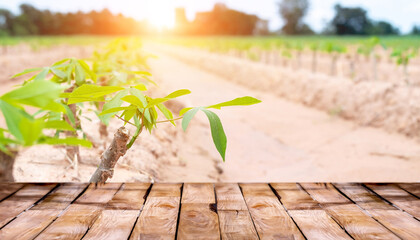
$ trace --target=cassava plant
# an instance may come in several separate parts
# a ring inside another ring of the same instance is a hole
[[[366,41],[361,44],[358,49],[358,53],[364,55],[366,59],[371,59],[372,63],[373,78],[376,82],[377,78],[377,67],[379,59],[380,56],[375,51],[377,46],[381,46],[385,49],[386,49],[385,45],[381,43],[380,39],[377,37],[371,37]]]
[[[337,72],[337,61],[340,55],[341,54],[346,52],[346,48],[340,45],[334,44],[331,42],[327,42],[324,46],[323,50],[329,54],[331,55],[331,61],[330,74],[331,76],[335,76]]]
[[[312,52],[312,72],[315,73],[316,73],[317,69],[317,57],[318,53],[317,55],[319,48],[319,44],[315,42],[315,43],[310,44],[310,46],[309,47]]]
[[[185,131],[189,123],[198,111],[203,111],[209,120],[213,142],[224,161],[227,141],[219,116],[208,109],[219,109],[223,107],[233,106],[250,105],[261,102],[253,97],[244,97],[214,105],[182,109],[179,113],[179,117],[174,119],[174,115],[163,103],[185,95],[190,94],[189,90],[184,89],[176,91],[162,98],[152,98],[144,94],[147,87],[143,84],[129,87],[103,86],[85,84],[80,87],[71,93],[69,97],[69,104],[84,102],[105,102],[103,110],[99,115],[110,117],[115,116],[122,121],[122,126],[117,130],[111,143],[101,156],[100,162],[98,168],[92,176],[89,182],[102,183],[113,176],[114,167],[120,157],[124,156],[127,150],[131,148],[140,134],[146,129],[151,133],[158,124],[171,122],[174,126],[176,121],[182,119],[182,126]],[[136,132],[131,136],[125,127],[126,123],[136,127]],[[158,121],[158,110],[167,120]]]
[[[408,70],[408,65],[411,59],[416,57],[418,53],[418,49],[416,48],[395,48],[391,54],[391,57],[395,59],[396,64],[403,67],[404,79],[405,83],[409,86],[410,82]]]
[[[31,73],[35,73],[32,77],[25,81],[26,82],[44,80],[46,79],[52,82],[66,86],[65,93],[61,94],[66,97],[66,93],[70,93],[78,87],[86,83],[95,83],[97,78],[95,73],[90,68],[88,64],[84,60],[73,58],[67,58],[59,61],[48,67],[27,69],[22,72],[15,75],[11,78],[17,77]],[[80,122],[81,108],[75,104],[68,104],[70,105],[65,105],[66,113],[63,117],[73,128],[81,132],[89,138],[90,138],[82,129]],[[80,155],[80,151],[78,146],[66,146],[66,157],[74,164],[81,160]],[[64,131],[64,134],[69,137],[77,137],[77,131]],[[66,99],[65,98],[61,100],[65,103]]]
[[[59,100],[64,88],[58,84],[50,81],[40,80],[28,82],[27,83],[1,96],[0,97],[0,111],[5,121],[7,129],[0,128],[0,182],[14,182],[13,172],[13,168],[16,156],[22,147],[27,147],[39,144],[66,145],[78,146],[79,145],[90,147],[91,143],[89,141],[75,137],[60,138],[58,131],[76,131],[72,126],[62,119],[62,115],[66,115],[66,107]],[[24,109],[28,106],[39,110],[35,113],[31,114]],[[51,129],[56,131],[54,135],[51,131]]]
[[[155,84],[150,78],[151,74],[145,70],[149,69],[147,62],[148,58],[153,57],[152,55],[143,53],[141,50],[142,44],[138,39],[117,39],[109,43],[104,49],[104,51],[100,52],[96,51],[90,60],[92,63],[92,71],[98,76],[98,84],[102,86],[125,86],[135,84],[143,80],[150,83]],[[109,123],[109,118],[98,117],[100,118],[99,133],[102,138],[104,138],[108,135],[107,126]],[[104,102],[95,103],[97,115],[103,108]]]

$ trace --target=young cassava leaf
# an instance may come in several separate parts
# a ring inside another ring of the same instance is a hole
[[[58,145],[68,145],[79,146],[88,147],[88,148],[92,147],[92,143],[89,141],[84,139],[72,138],[72,137],[61,139],[60,138],[44,137],[45,138],[41,139],[39,143],[41,144]]]
[[[247,96],[245,97],[237,98],[233,100],[217,104],[208,106],[205,108],[211,108],[220,109],[221,107],[236,106],[243,106],[256,104],[261,102],[261,101],[257,99],[252,97]]]
[[[199,110],[201,109],[199,108],[192,108],[183,115],[182,123],[182,127],[185,132],[190,122],[195,115],[198,111]]]
[[[59,98],[61,94],[65,87],[59,85],[59,84],[44,80],[41,81],[37,81],[29,82],[22,86],[7,93],[0,97],[3,100],[13,104],[26,105],[37,107],[42,109],[60,112],[65,112],[64,106],[54,101]]]
[[[202,110],[207,116],[209,120],[210,124],[213,141],[215,145],[223,160],[224,162],[225,160],[225,155],[227,143],[227,140],[223,127],[219,118],[214,112],[208,110],[202,109]]]
[[[134,105],[140,108],[144,108],[143,104],[140,99],[133,95],[128,95],[121,98],[121,100],[122,100],[129,103]]]
[[[86,84],[84,84],[76,89],[70,94],[67,105],[68,104],[72,104],[81,102],[92,101],[100,101],[103,96],[122,90],[124,90],[124,88],[115,86],[102,86]]]
[[[171,120],[173,119],[173,115],[171,111],[167,108],[166,108],[164,104],[158,104],[157,107],[162,113],[166,118],[166,119]],[[174,121],[169,121],[174,125],[175,127],[175,123]]]

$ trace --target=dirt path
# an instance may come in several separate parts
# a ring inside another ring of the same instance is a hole
[[[225,79],[193,67],[160,53],[157,49],[152,49],[161,57],[151,62],[153,74],[165,84],[165,88],[172,90],[183,88],[189,89],[194,93],[184,98],[186,104],[194,106],[211,104],[241,96],[250,95],[260,99],[264,102],[253,107],[227,109],[219,113],[228,137],[227,161],[222,163],[212,143],[209,131],[202,128],[188,129],[185,145],[180,155],[186,166],[169,166],[164,170],[171,181],[204,181],[208,179],[206,168],[215,164],[221,168],[222,175],[216,179],[224,181],[254,182],[259,181],[420,181],[420,144],[401,135],[391,134],[379,129],[358,126],[353,123],[305,106],[284,100],[269,93],[252,90],[232,83]],[[197,122],[201,124],[208,124],[204,116],[200,116]]]

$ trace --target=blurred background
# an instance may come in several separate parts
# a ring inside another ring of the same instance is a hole
[[[48,66],[62,58],[73,57],[88,59],[115,38],[141,39],[143,52],[156,56],[148,60],[149,70],[160,87],[151,92],[157,95],[183,88],[191,89],[192,94],[172,103],[171,110],[176,111],[184,107],[206,105],[242,96],[252,96],[264,101],[255,106],[222,110],[220,114],[228,139],[226,162],[222,161],[213,145],[207,119],[203,115],[193,121],[185,134],[180,127],[163,126],[150,134],[145,132],[117,167],[113,181],[148,181],[195,182],[218,181],[232,182],[305,181],[420,181],[420,54],[420,2],[415,0],[367,0],[224,0],[119,0],[61,1],[47,0],[27,1],[10,0],[0,2],[0,96],[24,81],[26,77],[10,78],[27,68]],[[13,171],[17,181],[87,181],[98,163],[100,154],[112,137],[101,139],[93,133],[99,122],[91,119],[81,121],[100,143],[95,149],[81,149],[82,160],[77,168],[69,164],[61,148],[46,146],[33,146],[20,151]],[[110,133],[118,127],[116,122],[110,122]],[[4,127],[5,122],[2,118],[0,126]]]

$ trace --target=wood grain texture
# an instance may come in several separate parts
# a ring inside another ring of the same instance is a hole
[[[60,214],[61,210],[50,210],[45,209],[41,210],[33,210],[27,211],[23,213],[16,219],[2,229],[0,231],[0,239],[5,240],[12,240],[17,239],[21,240],[32,239],[35,237],[56,218]]]
[[[288,211],[289,214],[294,220],[307,239],[351,239],[339,225],[320,207],[319,203],[314,200],[295,183],[273,183],[270,184],[277,193],[282,203]]]
[[[83,239],[86,240],[95,240],[99,239],[104,240],[109,240],[128,239],[135,222],[138,216],[139,212],[138,210],[104,210],[87,233]]]
[[[289,212],[292,217],[303,233],[307,239],[321,239],[325,240],[329,239],[333,240],[338,239],[353,239],[348,235],[347,235],[343,229],[323,210],[290,210]]]
[[[44,209],[53,210],[64,210],[82,191],[89,185],[86,183],[66,183],[62,184],[52,192],[48,196],[30,210],[40,210]]]
[[[36,239],[80,239],[94,223],[99,216],[104,207],[112,198],[120,187],[121,183],[109,183],[96,186],[93,184],[89,185],[88,189],[55,221],[44,230]]]
[[[386,228],[369,216],[366,213],[337,191],[332,184],[327,184],[305,183],[306,184],[301,184],[306,191],[317,201],[318,201],[323,209],[333,218],[355,239],[398,239],[395,235]]]
[[[245,200],[254,223],[260,239],[304,239],[303,235],[302,235],[273,192],[269,186],[261,183],[262,184],[240,184],[243,194]]]
[[[215,203],[214,186],[212,183],[185,183],[183,189],[183,194],[181,202],[182,204],[187,203]]]
[[[134,228],[130,239],[175,239],[178,216],[180,206],[181,184],[160,184],[158,183],[153,185],[139,218]]]
[[[110,202],[107,202],[106,209],[111,210],[138,210],[142,209],[144,202],[146,193],[150,186],[150,183],[124,183],[120,190],[117,192]]]
[[[222,239],[259,239],[247,208],[246,204],[239,187],[238,184],[228,183],[216,183],[215,187],[217,203],[217,211],[219,218],[220,230]]]
[[[219,224],[218,216],[216,212],[214,189],[213,184],[186,183],[184,184],[181,204],[182,202],[178,232],[178,239],[220,239]]]
[[[232,183],[218,183],[214,185],[216,186],[215,187],[217,202],[217,207],[218,211],[223,210],[242,210],[247,211],[248,209],[245,202],[242,194],[238,184]]]
[[[366,184],[366,186],[378,194],[383,198],[387,200],[399,208],[403,210],[420,220],[420,199],[411,195],[405,191],[394,184]]]
[[[420,239],[420,222],[408,214],[390,205],[368,190],[359,184],[351,183],[341,183],[339,184],[333,184],[338,188],[358,205],[370,214],[374,218],[397,235],[403,239]]]
[[[405,190],[418,197],[419,199],[420,197],[420,183],[399,183],[398,186],[399,186]]]
[[[279,196],[282,204],[284,205],[287,210],[317,210],[321,209],[319,203],[314,200],[295,183],[271,183],[270,185],[272,186]]]
[[[1,201],[12,194],[17,191],[24,186],[24,184],[12,183],[14,184],[6,183],[0,183],[0,201]]]
[[[0,228],[6,224],[15,217],[21,213],[25,210],[31,207],[39,200],[43,197],[58,184],[27,184],[21,189],[10,197],[0,203]]]
[[[69,206],[72,201],[86,188],[87,184],[73,183],[67,183],[61,185],[52,192],[38,204],[20,215],[0,231],[0,239],[32,239],[35,237],[57,217],[65,208]]]
[[[119,190],[113,197],[111,201],[106,204],[105,209],[100,215],[83,239],[128,239],[142,208],[147,191],[150,187],[150,183],[124,183]]]

